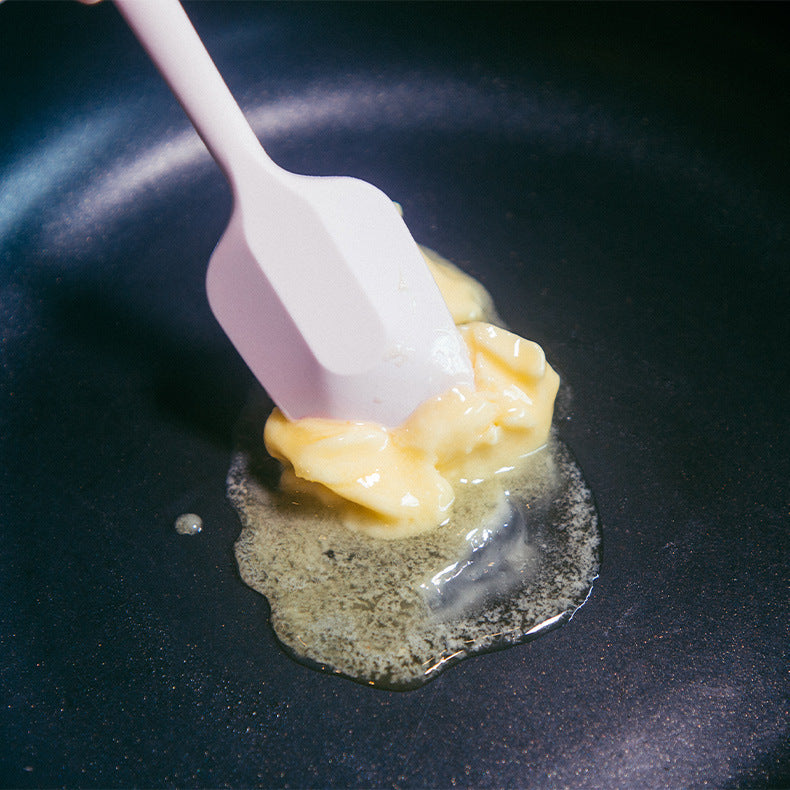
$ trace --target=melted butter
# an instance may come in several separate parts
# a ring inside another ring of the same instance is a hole
[[[432,254],[427,259],[455,318],[475,319],[458,327],[468,348],[475,375],[475,388],[455,388],[420,405],[401,427],[390,429],[375,423],[312,418],[290,421],[276,408],[265,426],[264,439],[269,453],[285,465],[280,487],[298,496],[310,495],[336,510],[344,525],[376,537],[394,539],[415,535],[447,522],[459,487],[485,481],[546,444],[559,380],[538,345],[482,320],[489,300],[481,285]]]
[[[195,535],[201,532],[203,527],[203,522],[201,516],[191,513],[187,513],[179,515],[174,524],[175,531],[179,534],[186,535]]]
[[[471,277],[429,248],[421,247],[424,258],[440,290],[454,321],[458,325],[480,321],[499,323],[491,297],[481,283]]]
[[[525,641],[567,620],[586,599],[598,569],[600,536],[591,494],[567,450],[550,432],[551,408],[559,381],[538,347],[490,323],[494,309],[483,287],[437,256],[426,252],[454,316],[470,322],[462,328],[475,364],[477,393],[450,393],[422,407],[395,433],[371,424],[332,425],[330,420],[288,422],[275,412],[266,424],[267,442],[277,457],[288,460],[281,480],[280,467],[259,444],[267,407],[252,402],[241,424],[241,444],[228,475],[228,493],[244,524],[235,551],[244,582],[268,597],[276,636],[299,661],[367,683],[391,689],[413,689],[466,656]]]

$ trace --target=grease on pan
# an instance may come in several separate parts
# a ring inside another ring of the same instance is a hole
[[[269,599],[272,625],[280,641],[298,661],[366,684],[400,690],[418,687],[463,658],[527,641],[568,620],[589,595],[599,564],[600,532],[592,495],[569,452],[553,433],[546,447],[521,459],[513,470],[460,490],[449,522],[431,531],[404,539],[384,540],[344,528],[338,512],[309,497],[301,497],[278,487],[279,468],[263,451],[260,438],[267,413],[253,401],[240,424],[240,444],[228,476],[228,496],[241,517],[243,529],[235,548],[242,579]]]

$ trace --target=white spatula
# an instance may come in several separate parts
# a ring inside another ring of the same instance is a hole
[[[212,311],[238,351],[277,405],[292,419],[310,416],[376,421],[391,426],[399,424],[423,401],[457,385],[472,385],[473,377],[467,352],[418,248],[392,202],[380,190],[358,179],[298,176],[281,169],[266,155],[177,0],[114,0],[119,9],[171,87],[207,147],[232,185],[234,203],[230,222],[210,260],[206,288]]]

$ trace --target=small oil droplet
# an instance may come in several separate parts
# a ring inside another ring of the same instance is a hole
[[[194,535],[200,533],[203,527],[203,522],[201,517],[193,513],[186,513],[179,516],[175,522],[175,529],[177,533],[184,535]]]

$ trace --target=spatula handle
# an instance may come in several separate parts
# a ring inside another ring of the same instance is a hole
[[[243,173],[252,156],[259,162],[268,160],[273,170],[278,168],[265,154],[256,136],[221,76],[178,0],[114,0],[115,4],[167,82],[209,150],[232,184],[236,183],[234,176]]]

